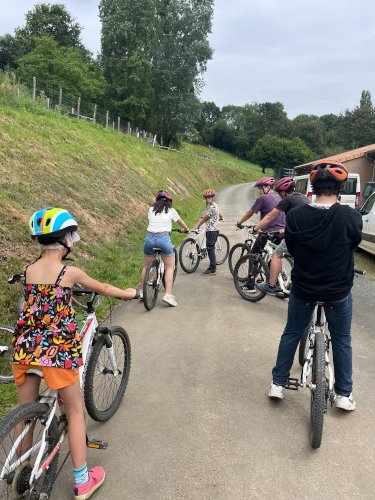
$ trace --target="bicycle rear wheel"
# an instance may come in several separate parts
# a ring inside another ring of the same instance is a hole
[[[143,301],[145,308],[149,311],[154,308],[157,298],[159,291],[160,285],[158,282],[159,260],[155,259],[147,265],[144,277],[143,284]]]
[[[197,245],[195,239],[191,238],[186,238],[182,243],[179,250],[179,259],[181,267],[183,271],[189,274],[194,272],[198,268],[200,261],[200,257],[198,253]]]
[[[234,275],[234,269],[236,264],[239,260],[242,257],[248,253],[250,254],[249,249],[245,243],[238,243],[233,246],[232,247],[229,253],[228,259],[228,263],[231,274]]]
[[[44,428],[43,423],[50,408],[45,404],[34,402],[20,406],[11,412],[0,424],[0,473],[2,471],[18,436],[20,427],[30,426],[30,430],[24,437],[9,464],[3,480],[0,480],[0,499],[22,498],[39,499],[44,494],[48,498],[56,478],[59,452],[58,451],[38,480],[33,484],[31,492],[29,485],[31,475],[39,450]],[[59,437],[57,420],[54,415],[48,431],[48,439],[45,452],[41,464],[41,466],[56,445]],[[19,465],[15,466],[16,461],[28,450],[35,448],[27,459],[23,460]],[[27,497],[23,496],[28,493]]]
[[[327,390],[327,382],[325,370],[325,337],[323,333],[317,332],[315,335],[315,343],[312,366],[312,384],[316,387],[311,390],[310,424],[310,443],[313,448],[320,448],[323,430],[323,424],[324,414],[326,410]]]
[[[229,240],[226,235],[220,233],[218,236],[215,246],[216,264],[219,265],[225,262],[225,261],[228,257],[230,248]]]
[[[260,255],[254,254],[249,254],[243,256],[237,263],[234,270],[234,282],[236,289],[242,298],[251,302],[256,302],[265,297],[266,293],[257,289],[255,285],[261,283],[267,282],[269,277],[269,270],[268,266]]]
[[[0,383],[8,383],[13,382],[13,377],[11,359],[11,355],[10,351],[11,343],[14,332],[14,328],[6,325],[0,325]]]
[[[92,419],[99,422],[103,422],[109,420],[115,413],[119,407],[123,398],[129,378],[131,362],[131,346],[129,338],[125,330],[119,326],[109,327],[110,334],[106,334],[98,335],[92,348],[92,352],[88,361],[85,374],[84,387],[84,395],[85,405],[88,413]],[[111,344],[113,347],[117,370],[119,371],[118,375],[114,375],[113,368],[108,349]]]

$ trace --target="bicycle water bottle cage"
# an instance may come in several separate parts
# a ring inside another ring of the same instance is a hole
[[[299,380],[296,378],[289,378],[287,383],[284,387],[287,389],[294,390],[298,390],[298,389],[300,386]]]

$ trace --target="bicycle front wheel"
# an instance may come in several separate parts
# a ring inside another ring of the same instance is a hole
[[[32,486],[31,492],[29,484],[33,467],[42,443],[42,437],[45,427],[44,423],[48,416],[49,406],[36,402],[20,406],[11,412],[0,424],[0,471],[5,471],[5,477],[0,482],[0,499],[26,498],[25,494],[28,493],[27,498],[35,499],[48,498],[57,475],[58,459],[59,453],[58,451],[37,481]],[[41,463],[45,461],[56,445],[59,437],[57,420],[54,415],[49,428],[45,451]],[[14,446],[17,438],[27,425],[29,430],[25,435],[15,451]],[[15,463],[30,450],[30,455],[22,460],[20,464]],[[7,469],[3,468],[7,461]]]
[[[325,337],[323,333],[317,332],[315,335],[315,346],[313,355],[312,374],[312,385],[314,386],[311,390],[310,424],[310,440],[312,448],[320,448],[323,430],[323,420],[326,409],[327,389],[327,382],[325,370]]]
[[[158,296],[160,285],[158,282],[159,274],[159,262],[156,258],[147,265],[144,277],[143,284],[143,301],[145,308],[149,311],[154,308]]]
[[[263,258],[259,255],[255,254],[249,254],[243,256],[237,263],[234,270],[234,282],[236,289],[242,298],[251,302],[256,302],[265,297],[266,293],[256,288],[256,284],[264,283],[268,282],[269,274],[269,269]]]
[[[197,245],[195,239],[191,238],[186,238],[182,243],[179,250],[179,259],[181,267],[183,271],[189,274],[194,272],[198,268],[200,260],[200,255],[199,257]]]
[[[92,419],[99,422],[103,422],[109,420],[115,413],[119,407],[123,398],[125,392],[129,377],[131,362],[131,347],[129,338],[125,330],[120,326],[110,327],[110,334],[104,335],[99,334],[92,348],[92,352],[87,364],[84,385],[84,395],[85,405],[88,413]],[[117,376],[114,372],[109,350],[112,346],[118,372]]]
[[[218,236],[215,246],[216,264],[219,265],[225,262],[225,261],[228,257],[230,248],[229,240],[226,235],[220,233]]]
[[[234,269],[236,264],[242,256],[243,257],[248,251],[246,245],[243,243],[238,243],[233,246],[232,247],[229,253],[228,259],[228,263],[231,274],[234,275]]]
[[[14,333],[14,328],[6,325],[0,325],[0,383],[8,383],[13,382],[13,378],[11,358],[10,350],[12,338]]]

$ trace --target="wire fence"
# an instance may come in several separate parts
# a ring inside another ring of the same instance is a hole
[[[226,166],[233,166],[232,161],[220,161],[211,156],[199,154],[161,145],[157,141],[157,134],[141,130],[122,117],[114,114],[108,110],[104,109],[97,104],[83,99],[80,96],[68,91],[61,87],[57,87],[46,81],[39,78],[33,77],[31,81],[27,82],[21,82],[14,73],[9,73],[3,72],[0,76],[0,92],[9,93],[19,99],[29,99],[52,111],[69,116],[78,120],[85,120],[102,126],[108,129],[112,129],[124,134],[134,136],[155,147],[175,153],[181,154],[202,160],[209,161]]]

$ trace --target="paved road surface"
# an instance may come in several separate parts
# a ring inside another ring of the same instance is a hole
[[[353,327],[355,391],[358,407],[353,414],[345,414],[331,407],[325,419],[322,448],[312,451],[308,441],[309,411],[309,393],[305,391],[288,391],[284,402],[276,403],[268,399],[267,392],[276,352],[286,316],[287,302],[269,296],[255,305],[242,300],[236,292],[226,263],[219,267],[217,276],[204,276],[201,272],[206,266],[204,261],[195,274],[189,276],[180,271],[174,288],[179,307],[172,309],[159,301],[153,311],[147,313],[141,303],[132,302],[117,309],[112,323],[123,325],[128,331],[132,344],[132,370],[123,405],[110,422],[100,425],[89,420],[89,434],[109,441],[109,448],[105,451],[89,451],[89,464],[101,463],[106,469],[108,480],[94,497],[102,500],[247,499],[300,499],[341,498],[375,499],[374,448],[375,379],[374,374],[375,343],[373,331],[373,312],[369,313],[366,304],[374,306],[375,288],[373,283],[366,283],[366,297],[362,296],[362,280],[355,280],[355,300],[361,302],[360,315],[356,314]],[[234,230],[234,223],[252,202],[250,186],[242,185],[224,189],[217,198],[225,218],[222,229],[234,244],[242,235]],[[69,459],[58,479],[53,498],[58,500],[70,498],[71,469]],[[299,376],[296,364],[293,374]]]

